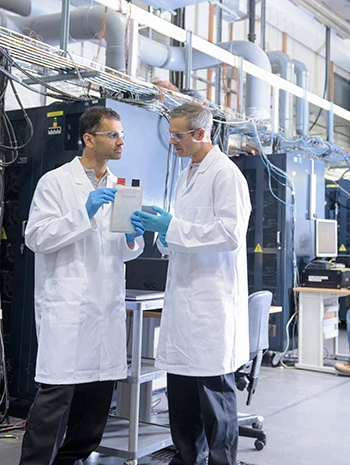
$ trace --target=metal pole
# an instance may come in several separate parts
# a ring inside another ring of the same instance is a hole
[[[331,102],[331,106],[329,112],[328,110],[327,127],[327,141],[332,144],[334,143],[334,123],[333,102]]]
[[[221,105],[221,80],[222,72],[221,65],[220,65],[216,67],[215,88],[215,102],[217,105]],[[222,9],[219,5],[215,7],[216,11],[216,43],[220,43],[222,40]],[[222,3],[222,0],[220,0],[220,3]]]
[[[330,101],[330,78],[329,80],[330,74],[330,50],[331,44],[330,40],[331,38],[330,33],[331,35],[331,30],[329,26],[327,26],[326,29],[326,35],[325,50],[325,54],[326,64],[325,62],[326,70],[326,74],[327,78],[326,85],[326,99]]]
[[[129,76],[136,77],[138,76],[139,66],[139,35],[138,31],[139,23],[135,19],[131,19],[129,25],[129,37],[128,60],[128,66],[127,68]]]
[[[142,335],[143,315],[141,304],[140,303],[137,309],[134,309],[133,313],[132,344],[132,358],[131,375],[136,381],[132,382],[130,390],[130,413],[128,447],[128,452],[137,452],[138,448],[139,417],[140,399],[140,386],[141,364]]]
[[[192,32],[190,31],[186,31],[186,35],[185,56],[185,89],[189,90],[190,88],[191,90],[191,83],[192,61]]]
[[[64,51],[65,52],[67,51],[68,43],[69,32],[70,12],[70,0],[62,0],[61,21],[61,26],[60,45],[60,49]]]
[[[243,62],[243,57],[239,57],[238,60],[238,87],[237,91],[239,98],[237,109],[239,114],[242,115],[244,114],[244,106],[243,102],[244,90],[244,83]]]
[[[326,65],[326,83],[325,88],[326,92],[325,93],[326,99],[330,101],[330,83],[331,61],[331,29],[328,25],[326,28],[325,59],[326,59],[325,67]],[[334,136],[334,125],[333,104],[330,109],[327,113],[327,141],[333,144]]]
[[[265,46],[266,46],[265,42],[266,36],[266,0],[261,0],[261,39],[260,46],[265,52]]]
[[[255,28],[255,0],[249,0],[249,27],[248,40],[254,43],[256,39]]]

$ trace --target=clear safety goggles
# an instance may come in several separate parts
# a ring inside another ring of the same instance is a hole
[[[181,132],[172,132],[168,131],[169,138],[172,139],[176,140],[177,142],[182,141],[189,133],[193,133],[198,129],[194,129],[192,130]]]
[[[108,132],[95,132],[90,134],[95,135],[102,135],[107,138],[112,140],[116,140],[123,139],[124,141],[125,135],[126,135],[124,131],[119,132],[117,131],[110,131]]]

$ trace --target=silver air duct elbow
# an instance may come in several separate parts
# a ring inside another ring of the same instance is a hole
[[[290,93],[281,90],[279,100],[279,126],[284,129],[287,135],[292,136],[293,132],[293,97]],[[272,66],[272,71],[276,74],[280,74],[283,79],[293,82],[294,66],[291,59],[286,53],[279,51],[267,52],[267,54]]]
[[[262,80],[251,75],[247,74],[246,76],[245,99],[245,112],[246,116],[256,119],[264,121],[270,120],[271,88],[270,84]],[[232,53],[243,58],[249,62],[271,73],[271,66],[268,58],[266,54],[259,46],[252,42],[243,40],[241,41],[233,41],[219,44],[217,45]]]
[[[296,133],[301,136],[307,137],[309,132],[308,125],[309,127],[309,103],[306,98],[302,98],[296,97]],[[296,84],[301,87],[306,91],[308,90],[309,78],[309,72],[304,63],[293,59],[294,69],[296,76]]]

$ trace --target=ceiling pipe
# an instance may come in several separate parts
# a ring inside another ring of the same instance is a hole
[[[140,61],[151,66],[155,67],[184,72],[186,68],[185,47],[169,46],[162,44],[142,35],[139,35],[139,51]],[[108,10],[106,18],[106,66],[121,71],[125,71],[125,58],[124,47],[126,20],[124,16],[112,10]],[[76,41],[81,41],[97,39],[105,14],[105,7],[98,7],[78,8],[70,12],[70,19],[69,23],[70,39]],[[257,78],[247,74],[246,79],[245,104],[245,116],[261,120],[270,120],[270,103],[271,85]],[[43,38],[44,42],[53,45],[57,45],[60,39],[61,23],[61,13],[31,18],[11,17],[17,26],[25,35],[30,31],[34,31]],[[239,56],[271,73],[271,65],[265,52],[257,45],[248,41],[232,41],[216,44],[234,54]],[[221,64],[222,62],[193,48],[192,65],[192,70],[211,68]]]
[[[293,132],[293,95],[281,89],[279,99],[279,126],[284,129],[288,136],[292,136]],[[280,74],[283,79],[293,82],[294,64],[288,55],[281,51],[274,51],[272,52],[266,52],[272,66],[272,72],[276,74]]]
[[[184,53],[184,48],[164,45],[141,35],[139,36],[140,54],[140,61],[155,67],[167,69],[175,71],[184,71],[186,64]],[[246,79],[245,104],[245,114],[249,117],[261,120],[270,120],[270,105],[271,85],[259,79],[247,74]],[[271,66],[268,58],[266,54],[260,47],[253,43],[248,41],[232,41],[215,44],[218,46],[236,55],[241,56],[248,61],[260,67],[271,73]],[[192,70],[211,68],[221,64],[221,61],[193,48],[192,59]]]
[[[28,16],[30,15],[32,10],[31,5],[31,0],[0,0],[0,8],[22,16]]]
[[[309,132],[308,128],[309,124],[309,103],[306,98],[302,98],[296,97],[296,133],[301,136],[307,137]],[[309,72],[307,68],[303,62],[296,60],[292,60],[294,65],[294,69],[296,76],[296,84],[301,87],[306,91],[308,90],[309,78]]]
[[[125,35],[125,18],[120,14],[113,10],[108,9],[106,16],[106,66],[125,72],[125,49],[124,45]],[[96,7],[78,8],[70,12],[69,29],[70,41],[83,41],[97,39],[105,16],[105,7],[101,6]],[[25,36],[31,31],[33,31],[42,37],[44,42],[53,45],[58,45],[60,41],[61,31],[61,13],[57,13],[33,18],[10,17]]]
[[[245,99],[245,116],[259,120],[270,120],[271,115],[270,111],[271,97],[271,85],[266,82],[247,73],[246,76]],[[249,62],[261,68],[266,71],[271,72],[271,66],[267,55],[259,46],[254,43],[249,41],[238,40],[236,41],[227,42],[216,44],[235,55],[242,57]],[[197,59],[203,61],[203,54],[199,51]],[[196,65],[195,57],[194,55],[193,60],[194,70]]]

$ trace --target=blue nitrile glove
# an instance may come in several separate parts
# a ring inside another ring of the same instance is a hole
[[[158,238],[163,246],[166,247],[168,247],[168,245],[165,239],[166,235],[166,233],[159,233],[158,236]]]
[[[90,219],[96,214],[98,210],[103,204],[107,204],[114,201],[115,195],[118,189],[112,188],[102,188],[90,192],[86,204],[86,208],[88,215]]]
[[[152,206],[152,209],[156,212],[160,214],[158,215],[151,214],[143,211],[138,210],[134,212],[140,217],[143,226],[145,230],[163,233],[166,233],[173,215],[168,212],[156,206]]]
[[[142,223],[140,219],[137,215],[133,214],[131,217],[131,221],[133,225],[136,232],[134,233],[127,233],[125,234],[126,238],[126,241],[129,243],[134,242],[134,239],[144,234],[145,230],[142,225]]]

